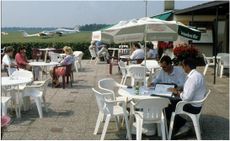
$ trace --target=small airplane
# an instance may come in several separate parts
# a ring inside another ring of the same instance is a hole
[[[55,30],[54,30],[56,34],[59,34],[57,35],[61,36],[65,34],[69,34],[77,32],[81,32],[79,30],[79,26],[75,26],[75,28],[73,29],[59,28]]]
[[[59,36],[61,36],[65,34],[69,34],[77,32],[79,32],[79,26],[77,26],[73,29],[59,28],[54,30],[48,31],[44,31],[33,34],[29,34],[23,30],[18,30],[22,32],[23,32],[23,36],[26,37],[33,37],[37,36],[46,37],[51,37],[55,35],[56,34]]]

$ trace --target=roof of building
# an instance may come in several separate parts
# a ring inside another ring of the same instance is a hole
[[[183,9],[179,10],[175,10],[174,13],[176,15],[189,15],[193,14],[200,15],[215,15],[216,13],[216,9],[218,8],[222,10],[218,10],[218,14],[221,15],[229,14],[229,1],[212,1],[210,2],[209,2],[198,5]]]

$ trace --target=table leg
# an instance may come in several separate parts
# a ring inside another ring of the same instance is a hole
[[[21,99],[19,89],[19,84],[17,87],[16,103],[16,108],[15,109],[16,113],[16,117],[19,118],[21,118],[21,107],[20,109],[21,105],[20,106],[21,102]]]
[[[48,50],[46,50],[45,55],[45,62],[47,62],[47,60]]]

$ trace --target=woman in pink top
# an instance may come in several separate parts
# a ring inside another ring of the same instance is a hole
[[[15,59],[16,62],[19,68],[30,70],[31,70],[31,66],[28,64],[29,62],[26,57],[26,48],[24,47],[19,47],[19,52],[16,54]]]
[[[30,70],[31,72],[32,68],[29,64],[29,62],[26,57],[26,48],[22,46],[23,47],[19,47],[19,50],[15,57],[15,61],[16,61],[18,67],[22,69]],[[38,80],[39,75],[39,71],[42,69],[39,67],[34,67],[34,80]]]

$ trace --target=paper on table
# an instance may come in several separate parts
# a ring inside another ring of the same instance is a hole
[[[168,88],[173,88],[176,86],[173,84],[156,84],[155,89],[153,92],[154,95],[166,96],[171,97],[172,96],[172,92],[168,91]]]

